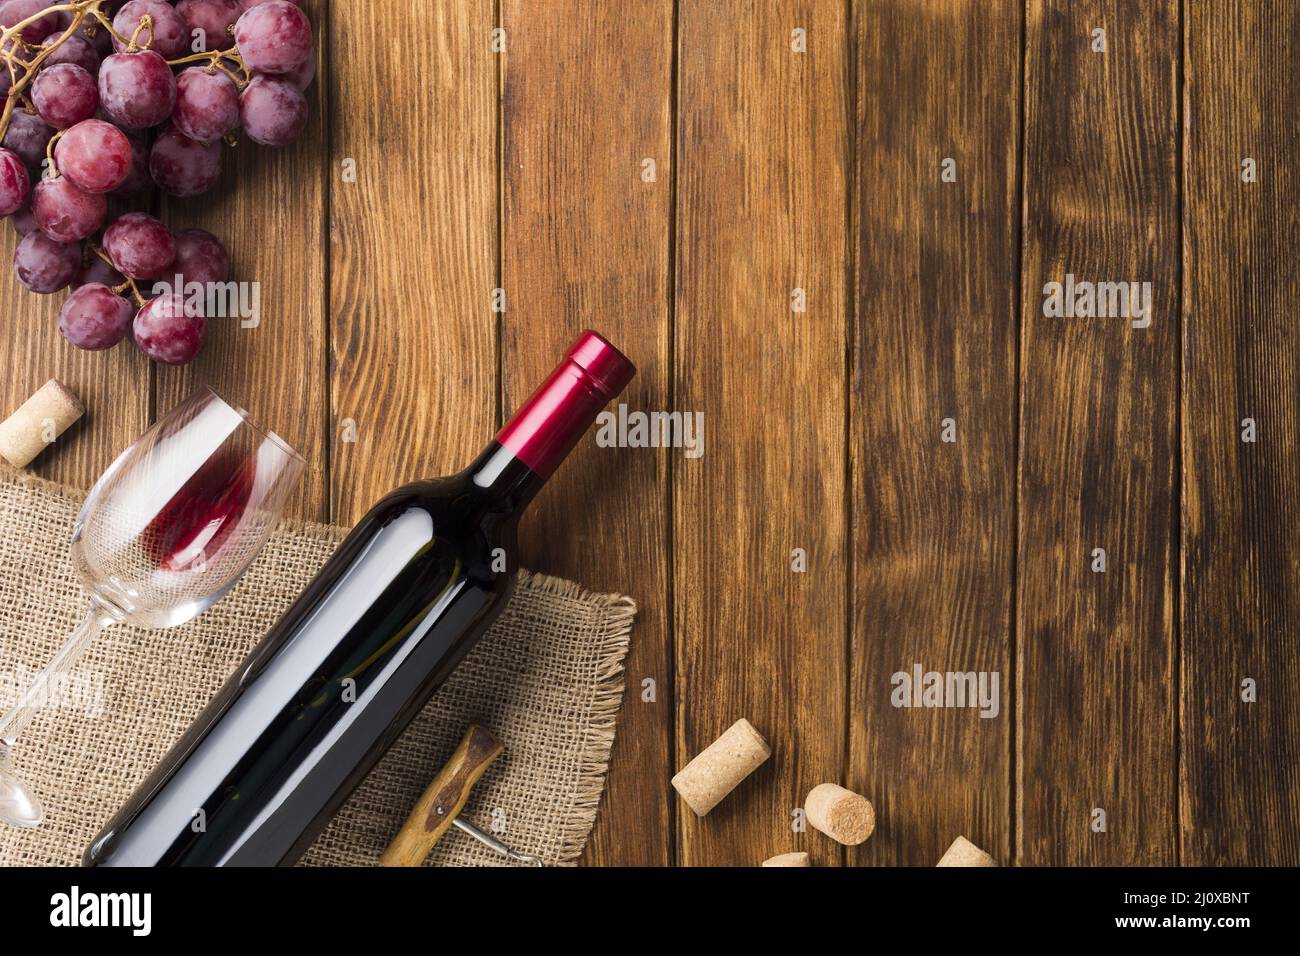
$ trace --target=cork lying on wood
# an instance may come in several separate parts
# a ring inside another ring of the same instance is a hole
[[[972,843],[963,836],[958,836],[949,847],[936,866],[941,867],[997,867],[997,862],[993,857]]]
[[[705,816],[744,779],[771,756],[771,749],[767,742],[746,719],[741,718],[672,778],[672,785],[697,815]]]
[[[24,468],[84,414],[84,407],[75,394],[58,380],[51,378],[6,420],[0,423],[0,456],[15,467]]]
[[[874,809],[871,803],[860,795],[832,783],[823,783],[812,789],[805,801],[804,812],[810,825],[843,845],[855,846],[863,842],[873,833],[875,822]]]

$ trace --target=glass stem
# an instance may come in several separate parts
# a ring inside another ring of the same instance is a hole
[[[29,724],[40,708],[40,704],[55,676],[70,670],[82,656],[93,640],[117,619],[93,602],[79,625],[75,628],[44,669],[29,685],[12,707],[0,719],[0,751],[11,745]]]

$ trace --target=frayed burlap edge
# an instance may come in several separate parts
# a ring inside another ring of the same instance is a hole
[[[581,854],[596,820],[606,781],[616,733],[616,724],[626,686],[624,680],[626,656],[630,647],[630,636],[637,609],[635,601],[627,596],[593,592],[569,580],[521,569],[520,578],[539,590],[565,598],[590,603],[605,610],[612,629],[600,646],[601,658],[590,726],[580,748],[581,770],[575,805],[576,813],[564,828],[558,863],[573,866]]]

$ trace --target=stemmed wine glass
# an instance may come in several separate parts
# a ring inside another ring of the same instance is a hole
[[[174,627],[190,620],[226,595],[261,550],[304,470],[305,462],[282,438],[254,427],[245,411],[230,405],[206,385],[155,424],[118,457],[89,492],[78,517],[71,543],[72,561],[89,599],[86,615],[44,670],[0,722],[0,821],[22,827],[36,827],[44,818],[37,796],[9,769],[9,750],[36,712],[41,690],[54,676],[71,668],[102,629],[124,621],[156,627]]]

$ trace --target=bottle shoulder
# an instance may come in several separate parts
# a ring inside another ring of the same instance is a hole
[[[414,481],[395,489],[378,501],[354,527],[351,538],[371,538],[385,529],[418,527],[432,541],[436,539],[442,549],[452,545],[470,559],[485,560],[497,548],[510,552],[512,565],[518,513],[490,498],[462,475],[452,477]]]

